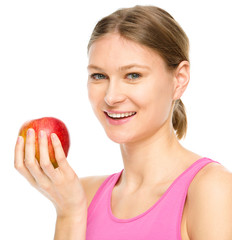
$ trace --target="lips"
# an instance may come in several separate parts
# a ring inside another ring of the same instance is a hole
[[[123,112],[118,113],[120,112],[115,113],[114,111],[114,113],[104,112],[104,113],[106,117],[107,122],[111,125],[119,126],[120,125],[127,123],[133,119],[135,117],[136,113],[137,112],[125,112],[121,113]],[[133,113],[127,116],[125,114]],[[119,117],[117,116],[118,114],[119,116]],[[110,114],[111,116],[108,115]]]

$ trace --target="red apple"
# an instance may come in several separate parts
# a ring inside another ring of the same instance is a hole
[[[52,117],[43,117],[45,118],[36,119],[25,122],[22,126],[19,132],[19,135],[23,137],[25,143],[27,131],[29,128],[33,128],[35,131],[35,156],[39,163],[40,161],[40,155],[39,150],[38,135],[40,131],[41,130],[45,131],[47,135],[48,139],[48,147],[50,160],[55,168],[59,167],[56,161],[54,151],[51,140],[51,133],[55,133],[57,135],[61,142],[64,152],[66,156],[67,157],[70,144],[70,139],[69,134],[67,128],[64,123],[60,120]]]

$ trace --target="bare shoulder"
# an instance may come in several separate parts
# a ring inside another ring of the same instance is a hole
[[[95,194],[101,185],[104,181],[109,175],[104,175],[102,176],[89,176],[80,178],[80,181],[83,187],[87,198],[88,203],[88,207],[89,206]]]
[[[187,198],[187,226],[188,232],[190,239],[198,240],[209,239],[214,240],[219,239],[223,240],[232,239],[232,227],[231,229],[232,221],[232,173],[222,165],[215,163],[210,163],[203,168],[196,176],[190,185]]]
[[[188,197],[192,199],[197,200],[199,196],[198,195],[198,194],[207,193],[215,193],[212,197],[214,196],[217,197],[216,193],[218,191],[223,194],[224,191],[226,195],[226,192],[231,191],[232,183],[232,172],[230,171],[222,165],[215,163],[211,163],[202,168],[199,172],[195,177],[190,185],[188,193]]]

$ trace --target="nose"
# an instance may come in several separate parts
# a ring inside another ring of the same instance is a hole
[[[126,96],[122,91],[118,83],[111,81],[108,86],[105,96],[104,100],[109,106],[113,106],[118,104],[124,102],[126,98]]]

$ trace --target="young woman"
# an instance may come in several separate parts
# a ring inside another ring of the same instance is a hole
[[[232,174],[219,163],[190,151],[182,146],[178,141],[186,134],[187,122],[184,105],[180,99],[186,89],[190,79],[189,48],[188,38],[178,23],[165,10],[152,6],[136,6],[132,8],[121,9],[100,20],[95,27],[88,45],[89,66],[88,93],[93,110],[109,138],[120,145],[124,167],[122,171],[109,176],[78,178],[67,162],[58,138],[54,134],[52,139],[59,167],[54,169],[49,160],[47,146],[47,139],[43,132],[40,135],[40,152],[41,158],[39,166],[34,156],[34,129],[29,129],[24,152],[24,141],[19,137],[15,150],[15,167],[29,182],[53,202],[57,211],[57,218],[55,239],[119,240],[140,240],[144,239],[171,240],[179,239],[188,240],[227,240],[232,239]]]

